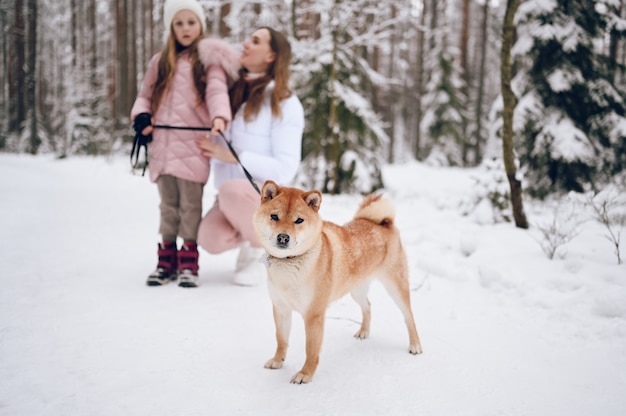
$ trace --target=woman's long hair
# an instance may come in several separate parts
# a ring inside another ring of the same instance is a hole
[[[244,119],[247,121],[254,119],[258,114],[264,99],[265,90],[268,84],[273,80],[274,86],[271,96],[271,102],[272,116],[281,118],[282,114],[280,104],[283,100],[291,96],[292,92],[288,86],[290,74],[291,51],[291,47],[287,39],[283,34],[268,27],[261,27],[258,29],[265,29],[269,31],[270,35],[270,47],[275,55],[275,59],[269,66],[266,74],[260,78],[250,81],[245,81],[245,70],[241,68],[239,79],[231,89],[230,93],[232,114],[235,114],[245,101],[246,105],[244,111]]]
[[[165,93],[171,86],[171,82],[174,76],[177,59],[180,53],[186,50],[189,52],[192,68],[193,79],[197,95],[197,104],[200,105],[205,102],[206,78],[206,74],[198,53],[198,43],[202,38],[202,34],[189,46],[185,48],[176,40],[174,35],[171,32],[158,63],[158,72],[157,79],[154,86],[152,97],[152,114],[155,114]]]

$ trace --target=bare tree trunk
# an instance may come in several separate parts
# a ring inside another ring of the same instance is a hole
[[[28,62],[26,78],[27,92],[27,107],[30,111],[30,128],[29,153],[36,154],[41,143],[37,129],[37,113],[36,84],[36,69],[37,47],[37,12],[38,14],[37,0],[29,0],[28,31]]]
[[[231,11],[232,7],[231,2],[226,2],[221,5],[220,12],[220,16],[219,35],[223,38],[227,38],[230,34],[230,28],[226,25],[225,21],[225,17],[229,15]]]
[[[128,80],[128,89],[124,89],[124,97],[125,105],[127,109],[126,116],[130,113],[134,100],[138,93],[137,80],[138,67],[137,36],[137,25],[138,21],[137,16],[137,0],[129,0],[128,8],[130,8],[130,17],[131,21],[127,23],[127,28],[130,29],[130,35],[127,44],[129,49],[128,54],[130,59],[128,69],[129,73]]]
[[[98,61],[97,56],[97,32],[96,5],[96,0],[89,0],[87,7],[87,26],[89,30],[89,83],[91,91],[94,92],[98,90],[97,79],[97,65]],[[92,100],[91,107],[91,111],[95,110],[95,100]]]
[[[488,31],[487,30],[489,14],[489,2],[485,2],[483,9],[483,21],[481,29],[480,52],[480,67],[478,75],[479,86],[477,92],[477,97],[475,117],[476,128],[474,138],[474,164],[477,165],[482,161],[482,144],[483,140],[482,136],[483,102],[485,79],[485,71],[487,56]]]
[[[402,144],[403,154],[407,151],[412,151],[412,139],[414,136],[412,129],[412,120],[414,113],[412,91],[411,85],[415,82],[415,77],[411,78],[409,71],[400,71],[402,78],[402,82],[399,91],[400,100],[398,114],[399,125],[402,130]],[[412,45],[404,41],[411,38],[417,33],[412,32],[411,22],[407,19],[402,22],[399,28],[399,39],[407,46],[399,49],[398,56],[401,61],[406,62],[410,67],[412,64],[412,57],[417,55]]]
[[[321,20],[320,14],[312,12],[309,10],[312,4],[314,4],[314,0],[300,0],[298,8],[296,5],[296,0],[293,0],[293,8],[292,12],[293,16],[292,18],[296,26],[294,30],[297,35],[295,39],[318,39],[320,35],[319,25]],[[307,10],[304,12],[298,12],[298,10]]]
[[[469,100],[470,72],[468,62],[469,27],[470,15],[470,0],[462,0],[462,18],[460,40],[460,66],[462,70],[462,76],[464,80],[464,86],[462,87],[466,102],[470,101]],[[462,122],[463,142],[461,147],[462,149],[462,154],[461,156],[463,164],[466,165],[468,161],[468,153],[470,145],[470,141],[467,135],[467,119],[465,116]]]
[[[70,0],[70,13],[71,17],[70,22],[70,44],[72,53],[71,60],[72,66],[72,70],[76,69],[78,50],[78,0]]]
[[[138,58],[137,67],[145,71],[149,57],[149,39],[150,35],[149,30],[149,21],[152,15],[151,10],[149,10],[148,2],[142,1],[139,7],[139,18],[137,24],[139,26],[139,30],[141,42],[141,48],[138,52]],[[136,83],[138,74],[135,74],[135,81]]]
[[[14,5],[14,14],[13,43],[14,47],[11,56],[11,61],[9,77],[9,111],[10,109],[8,131],[15,133],[20,133],[22,128],[22,124],[25,120],[25,102],[23,93],[25,84],[25,76],[24,72],[25,58],[24,30],[25,30],[23,17],[24,9],[22,0],[15,0]]]
[[[149,37],[150,41],[149,46],[149,51],[146,62],[146,66],[149,59],[156,53],[155,34],[155,27],[154,23],[153,12],[155,5],[153,0],[148,0],[148,12],[149,32],[150,36]]]
[[[332,61],[328,83],[330,91],[329,92],[330,101],[329,110],[329,126],[331,133],[331,140],[330,153],[326,159],[331,162],[332,171],[326,175],[327,181],[332,180],[333,189],[328,189],[328,183],[324,184],[324,189],[331,194],[339,194],[341,181],[339,176],[340,156],[340,129],[338,125],[337,106],[337,100],[334,87],[336,78],[337,43],[337,32],[334,28],[332,38],[333,46]]]
[[[504,18],[502,39],[501,60],[501,90],[504,104],[503,111],[503,128],[502,132],[503,146],[503,159],[508,180],[510,186],[512,210],[515,223],[518,228],[528,229],[529,225],[523,208],[522,191],[521,181],[516,178],[516,171],[513,140],[513,115],[516,104],[516,98],[511,88],[512,73],[511,56],[511,49],[513,44],[514,30],[514,16],[520,0],[507,0],[507,4]]]
[[[422,98],[424,91],[425,79],[426,79],[424,66],[425,46],[426,45],[425,38],[426,38],[425,27],[428,2],[424,1],[423,4],[423,8],[418,29],[417,44],[416,74],[415,85],[415,107],[416,111],[415,118],[415,140],[414,155],[417,160],[421,160],[421,145],[422,139],[421,135],[422,107]]]
[[[119,17],[119,2],[122,0],[115,0],[110,5],[110,12],[114,19],[113,29],[115,30],[115,35],[110,38],[110,48],[109,53],[110,55],[107,60],[107,100],[109,104],[110,113],[113,119],[117,118],[118,110],[116,97],[117,73],[118,63],[117,65],[118,53],[118,28],[120,24],[118,21]]]
[[[617,61],[618,45],[620,38],[620,36],[617,31],[613,29],[610,34],[609,51],[609,59],[608,66],[609,74],[609,78],[613,83],[615,80],[615,73],[617,66]],[[619,16],[621,16],[624,2],[620,1],[619,6],[615,12]]]
[[[130,110],[127,104],[127,100],[121,94],[129,91],[129,72],[126,65],[129,61],[128,45],[126,29],[127,28],[128,4],[128,0],[116,0],[116,42],[117,54],[116,74],[115,93],[114,93],[117,111],[114,115],[115,119],[119,123],[123,117],[127,116]]]
[[[298,28],[297,19],[297,8],[298,10],[297,4],[297,0],[292,0],[291,3],[291,14],[290,18],[291,26],[291,32],[294,39],[299,40]]]
[[[0,64],[5,70],[0,71],[0,114],[10,115],[9,114],[8,77],[10,71],[8,55],[9,51],[8,42],[9,44],[8,30],[0,30]],[[7,122],[6,116],[0,119],[0,150],[4,148],[6,144]],[[2,7],[0,10],[0,27],[4,28],[8,28],[8,13],[6,9]]]
[[[395,115],[396,109],[396,98],[397,96],[395,84],[388,87],[386,104],[386,117],[390,127],[388,132],[390,140],[389,147],[389,151],[387,160],[389,163],[393,163],[395,156],[395,125],[396,119]],[[389,48],[390,48],[387,72],[388,79],[394,79],[394,64],[396,61],[396,44],[397,25],[394,25],[391,29],[391,34],[389,40]],[[397,7],[392,4],[391,7],[391,19],[395,19],[397,15]]]
[[[468,70],[468,55],[469,33],[470,9],[470,0],[462,0],[462,11],[460,41],[459,53],[459,57],[460,65],[464,72],[464,74],[467,78]]]
[[[618,45],[618,49],[621,45],[621,54],[619,61],[622,68],[626,67],[626,42],[620,42],[620,45]],[[624,82],[624,79],[626,75],[624,71],[620,70],[619,72],[620,76],[618,81],[621,83]],[[619,16],[623,18],[624,17],[624,13],[623,0],[621,0],[620,3],[620,11]]]
[[[430,37],[429,50],[433,50],[436,46],[436,32],[438,28],[438,11],[437,7],[439,3],[439,0],[430,0],[431,9],[430,14],[431,12],[430,21],[430,32],[431,30]]]

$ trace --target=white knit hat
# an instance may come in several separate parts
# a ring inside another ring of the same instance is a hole
[[[163,17],[166,33],[165,31],[166,36],[169,35],[170,30],[173,18],[174,18],[175,14],[182,10],[190,10],[197,16],[201,23],[203,31],[203,33],[206,33],[206,21],[203,9],[197,0],[166,0],[164,6]]]

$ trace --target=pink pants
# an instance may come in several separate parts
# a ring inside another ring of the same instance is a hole
[[[235,179],[226,182],[219,188],[215,203],[200,222],[197,243],[209,253],[216,254],[238,247],[243,241],[249,241],[253,247],[260,247],[253,226],[253,215],[260,203],[260,196],[247,179]]]

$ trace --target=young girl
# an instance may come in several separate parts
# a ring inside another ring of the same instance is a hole
[[[260,187],[266,179],[270,179],[287,186],[295,176],[301,160],[302,137],[304,126],[304,110],[298,98],[289,88],[289,68],[291,57],[291,47],[284,35],[268,27],[262,27],[255,31],[244,44],[240,60],[242,75],[231,90],[231,101],[234,117],[227,134],[242,163]],[[260,197],[244,175],[236,160],[222,142],[204,138],[197,142],[206,156],[211,158],[218,195],[215,203],[201,222],[198,237],[200,245],[210,253],[216,254],[240,246],[235,272],[234,283],[241,285],[254,285],[260,283],[266,273],[264,266],[258,261],[262,253],[253,228],[253,214],[260,202]]]
[[[157,184],[160,196],[160,233],[163,241],[158,244],[158,262],[156,270],[148,277],[147,284],[151,286],[163,285],[177,278],[180,287],[196,287],[198,276],[197,230],[201,219],[203,187],[208,180],[210,168],[209,159],[197,148],[196,141],[204,133],[186,130],[154,129],[153,125],[205,127],[211,126],[214,131],[224,131],[231,119],[231,113],[228,86],[238,78],[238,53],[225,43],[214,39],[203,39],[202,35],[206,29],[203,9],[196,0],[167,0],[164,5],[164,20],[167,37],[165,48],[150,59],[140,91],[131,111],[131,119],[136,132],[145,136],[152,135],[152,141],[148,144],[150,180]],[[183,241],[181,248],[177,250],[177,240],[179,236]]]

